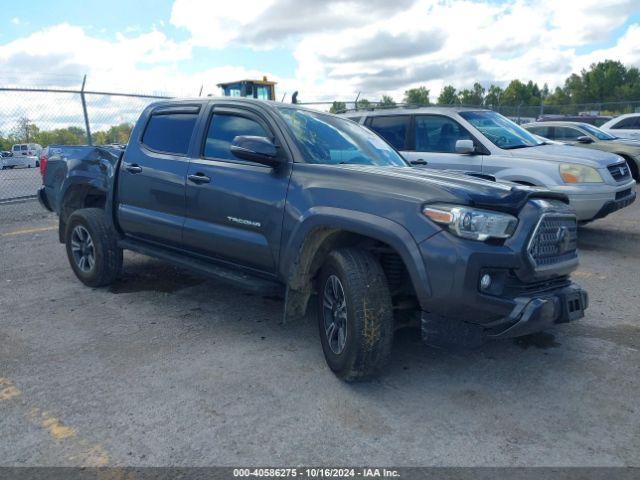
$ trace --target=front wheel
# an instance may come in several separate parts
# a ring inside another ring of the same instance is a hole
[[[319,331],[323,350],[327,364],[336,375],[346,381],[354,381],[368,378],[379,372],[388,363],[393,337],[393,317],[391,297],[384,272],[376,258],[367,251],[354,248],[343,248],[330,253],[322,268],[317,282]]]
[[[65,239],[67,255],[71,266],[78,279],[88,286],[93,287],[99,287],[109,285],[117,279],[122,267],[123,254],[117,243],[117,238],[107,221],[103,210],[95,208],[79,209],[71,215],[67,223]]]

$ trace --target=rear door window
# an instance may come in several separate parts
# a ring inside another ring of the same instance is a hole
[[[21,151],[27,151],[28,149],[27,145],[21,145],[20,148]]]
[[[623,119],[611,127],[613,129],[640,129],[640,117],[630,117]]]
[[[471,135],[459,124],[455,121],[447,117],[438,115],[417,115],[415,122],[415,137],[416,151],[427,152],[455,153],[455,145],[458,140],[466,139],[472,140]]]
[[[179,155],[187,155],[190,142],[198,115],[190,113],[175,113],[167,114],[164,113],[151,115],[142,138],[142,143],[150,149],[158,152]]]
[[[549,139],[553,139],[553,131],[552,127],[542,126],[533,126],[525,128],[527,129],[527,130],[536,135]]]
[[[369,128],[377,133],[384,138],[394,147],[398,150],[407,150],[407,137],[409,130],[411,117],[408,115],[401,115],[397,116],[376,116],[372,117],[369,124]]]

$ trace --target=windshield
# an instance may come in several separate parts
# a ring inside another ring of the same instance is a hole
[[[498,113],[491,111],[466,111],[459,114],[477,129],[495,145],[500,148],[505,149],[510,149],[530,147],[545,144],[524,129]]]
[[[607,133],[604,131],[596,127],[589,124],[580,124],[580,128],[599,139],[604,141],[617,139],[616,137]]]
[[[399,154],[383,140],[374,133],[352,121],[329,115],[286,107],[279,107],[279,111],[291,130],[298,145],[304,154],[307,162],[319,164],[355,164],[385,166],[408,166]]]

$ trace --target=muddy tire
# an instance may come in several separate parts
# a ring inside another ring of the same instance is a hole
[[[366,379],[375,375],[385,366],[389,359],[393,337],[393,315],[391,297],[385,275],[379,262],[367,251],[355,248],[343,248],[330,253],[317,278],[318,310],[319,333],[327,364],[338,377],[346,381],[354,381]]]
[[[103,210],[95,208],[88,208],[75,211],[69,218],[66,225],[65,240],[67,255],[71,266],[78,279],[86,285],[92,287],[99,287],[109,285],[115,281],[121,272],[123,257],[122,251],[117,244],[117,238],[106,218]]]

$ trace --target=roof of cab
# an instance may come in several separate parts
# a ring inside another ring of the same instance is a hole
[[[152,109],[158,107],[176,105],[185,105],[206,104],[210,102],[223,103],[231,103],[255,105],[259,106],[263,108],[275,109],[283,107],[306,111],[314,113],[335,116],[339,116],[334,114],[313,109],[300,104],[285,103],[278,101],[256,99],[241,97],[231,97],[221,96],[212,97],[179,98],[162,100],[155,101],[148,106]]]

